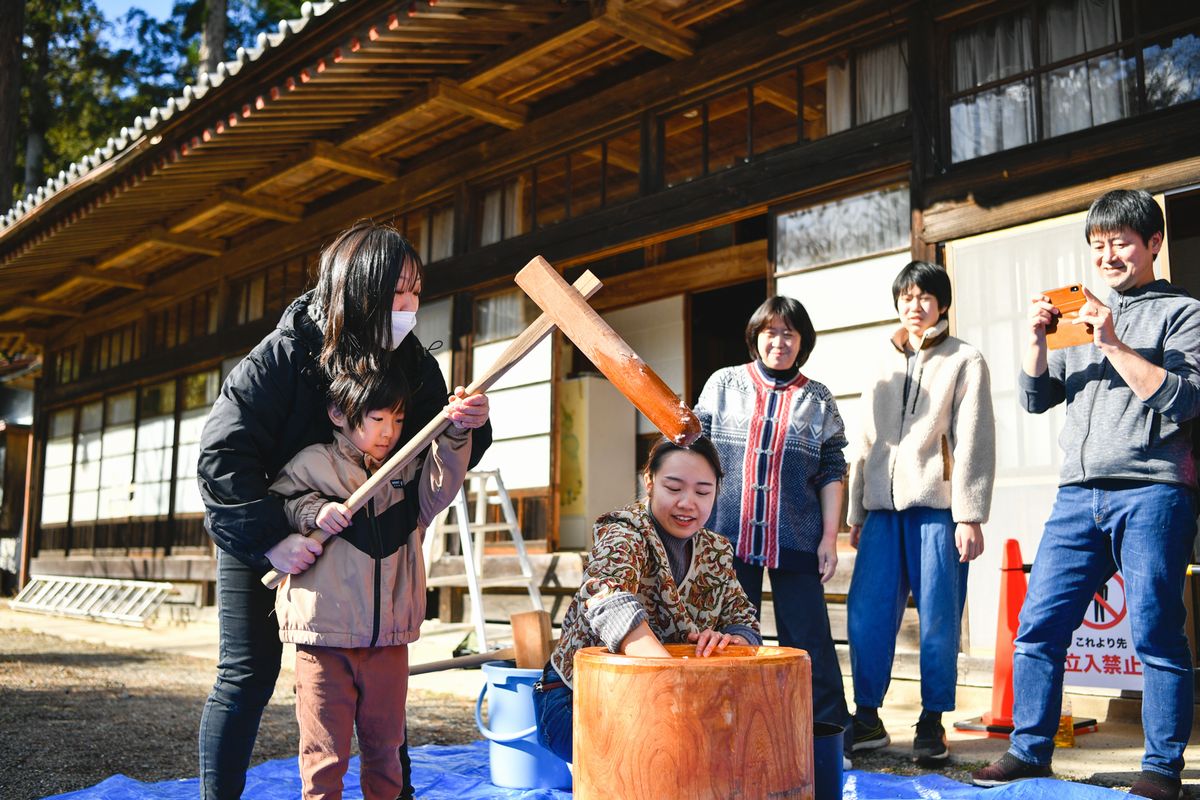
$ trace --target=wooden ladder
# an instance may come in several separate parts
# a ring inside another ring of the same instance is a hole
[[[469,471],[462,488],[451,507],[431,525],[423,544],[426,574],[430,575],[433,562],[443,557],[445,550],[445,536],[449,534],[441,525],[450,525],[449,516],[452,511],[457,532],[464,573],[427,578],[427,587],[448,586],[461,586],[464,578],[470,595],[471,610],[480,653],[488,649],[482,601],[482,589],[493,586],[524,586],[528,589],[532,610],[543,611],[542,599],[512,502],[497,469]],[[484,546],[487,532],[507,532],[511,538],[520,566],[520,574],[488,576],[484,574]],[[490,505],[499,505],[503,518],[503,522],[488,522],[488,510]],[[474,496],[473,511],[468,499],[468,485]]]

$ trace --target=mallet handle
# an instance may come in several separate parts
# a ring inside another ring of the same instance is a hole
[[[392,474],[401,469],[432,444],[451,423],[444,408],[403,447],[394,454],[345,501],[351,515],[357,513]],[[520,334],[501,354],[486,372],[465,389],[468,396],[485,392],[540,343],[555,327],[552,319],[544,312]],[[591,298],[603,285],[591,271],[585,271],[574,284],[574,289],[582,298]],[[263,576],[262,583],[269,588],[276,588],[287,574],[273,569]],[[332,536],[320,528],[308,533],[309,537],[323,544]],[[539,255],[533,260],[545,262]]]
[[[701,434],[701,427],[698,419],[692,411],[584,299],[572,290],[552,266],[543,259],[533,259],[515,277],[516,283],[553,319],[560,329],[633,405],[647,417],[667,438],[680,445],[689,445]]]

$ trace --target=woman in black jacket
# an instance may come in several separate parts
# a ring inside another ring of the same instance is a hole
[[[412,334],[421,286],[421,261],[409,243],[392,227],[363,222],[345,231],[321,254],[317,289],[294,300],[277,325],[229,374],[210,413],[202,435],[198,471],[207,531],[219,547],[217,588],[220,631],[218,677],[202,714],[199,740],[202,798],[240,798],[262,713],[275,687],[282,651],[273,610],[275,594],[260,583],[261,576],[272,567],[293,574],[306,570],[321,552],[321,545],[289,529],[280,500],[267,490],[280,468],[305,446],[333,439],[326,409],[329,381],[338,374],[381,375],[390,359],[401,359],[413,390],[399,447],[447,405],[448,390],[435,360]],[[449,398],[449,416],[462,427],[473,428],[471,464],[476,463],[491,441],[486,396],[468,397],[460,386]],[[406,779],[409,773],[406,748],[402,748]]]

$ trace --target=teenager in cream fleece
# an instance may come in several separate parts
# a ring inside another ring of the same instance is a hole
[[[877,713],[889,685],[899,619],[911,591],[919,612],[922,712],[914,740],[914,755],[919,762],[942,762],[949,756],[940,714],[954,709],[961,618],[965,602],[968,564],[983,551],[982,524],[988,519],[995,469],[995,428],[987,365],[978,350],[947,333],[952,286],[942,267],[918,261],[906,265],[893,282],[893,296],[902,326],[885,346],[882,373],[863,395],[864,423],[860,454],[851,469],[848,518],[852,545],[858,549],[848,600],[848,630],[855,697],[854,750],[882,748],[891,741]]]

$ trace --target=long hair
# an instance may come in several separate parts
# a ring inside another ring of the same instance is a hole
[[[331,380],[342,374],[372,375],[382,373],[393,355],[390,349],[392,299],[401,277],[407,278],[401,289],[420,292],[422,268],[420,258],[409,242],[393,227],[368,221],[361,221],[342,233],[321,253],[318,279],[313,300],[325,321],[323,345],[319,358],[320,367]],[[403,361],[417,363],[420,348],[414,336],[408,336],[397,353]]]

